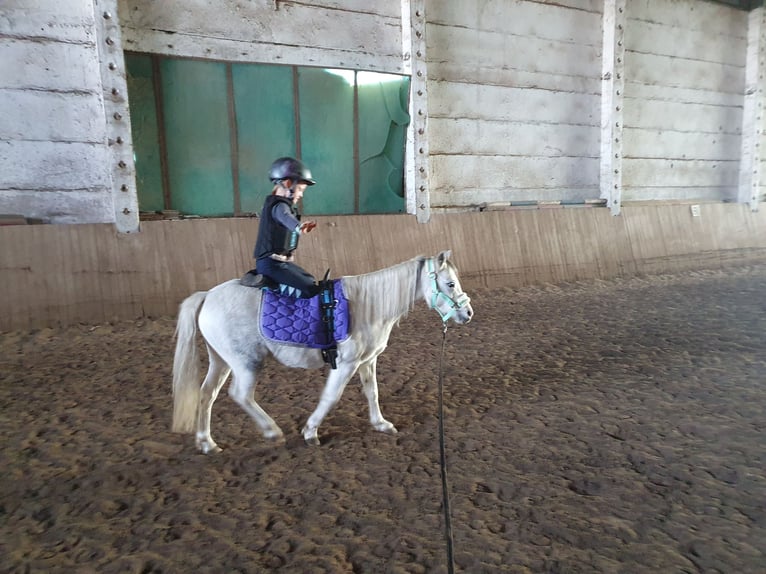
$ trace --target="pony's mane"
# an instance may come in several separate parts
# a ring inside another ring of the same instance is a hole
[[[360,275],[343,277],[343,287],[346,296],[352,306],[352,315],[356,324],[369,324],[377,321],[390,319],[397,320],[406,315],[414,305],[417,297],[418,278],[421,267],[425,261],[425,257],[417,257],[388,268]]]

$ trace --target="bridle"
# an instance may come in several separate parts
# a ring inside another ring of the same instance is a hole
[[[438,276],[435,270],[434,261],[432,257],[426,261],[428,275],[432,283],[432,294],[429,306],[437,311],[445,324],[456,312],[467,306],[470,302],[470,297],[465,293],[461,293],[456,299],[443,292],[438,285]],[[436,305],[441,297],[448,302],[450,309],[445,313]]]

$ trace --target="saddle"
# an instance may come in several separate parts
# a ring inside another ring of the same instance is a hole
[[[337,368],[337,343],[347,339],[349,335],[349,315],[348,304],[340,280],[328,280],[329,269],[320,283],[320,293],[310,299],[293,297],[295,289],[278,283],[253,271],[248,272],[239,280],[242,285],[261,289],[263,294],[259,311],[259,324],[261,335],[268,339],[280,343],[321,349],[323,358],[333,369]]]
[[[264,288],[272,290],[279,290],[280,285],[276,282],[265,276],[257,273],[254,269],[247,272],[240,280],[240,284],[247,287]]]

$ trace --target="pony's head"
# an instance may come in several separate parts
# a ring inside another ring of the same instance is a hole
[[[426,259],[424,265],[426,276],[426,280],[422,282],[423,290],[423,295],[430,308],[436,309],[445,324],[450,319],[459,324],[466,324],[472,319],[473,312],[470,302],[470,297],[462,290],[458,276],[457,269],[449,259],[452,251],[446,250],[434,257]]]

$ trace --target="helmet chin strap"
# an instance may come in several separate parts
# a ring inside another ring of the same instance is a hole
[[[293,199],[295,194],[295,189],[298,181],[292,180],[292,184],[289,188],[284,185],[285,180],[281,180],[279,183],[280,187],[285,190],[288,191],[288,197],[289,199]]]

